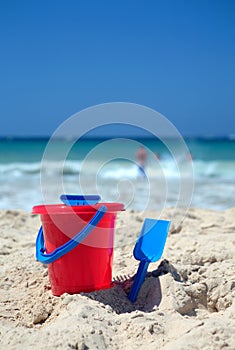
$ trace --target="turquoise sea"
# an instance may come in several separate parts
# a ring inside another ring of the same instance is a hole
[[[179,177],[183,182],[192,177],[191,168],[193,169],[193,179],[194,187],[191,206],[221,210],[235,206],[235,140],[227,138],[221,139],[193,138],[184,140],[192,156],[192,162],[186,149],[182,149],[176,140],[172,139],[167,142],[174,154],[161,141],[149,138],[145,139],[115,139],[111,140],[103,139],[82,139],[78,141],[59,139],[51,143],[45,157],[44,152],[48,143],[49,139],[45,138],[27,138],[23,139],[11,138],[0,138],[0,208],[11,209],[22,209],[30,211],[33,205],[44,202],[58,203],[61,192],[70,193],[100,194],[104,201],[123,201],[128,209],[142,210],[146,207],[153,210],[168,206],[174,206],[178,199],[179,185]],[[136,151],[142,144],[145,148],[147,153],[147,160],[145,168],[145,176],[141,175],[136,162]],[[158,153],[158,159],[154,154]]]

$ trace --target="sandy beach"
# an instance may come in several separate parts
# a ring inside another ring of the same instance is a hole
[[[127,280],[115,283],[112,289],[74,295],[65,294],[58,298],[51,294],[47,267],[35,261],[35,240],[40,221],[39,217],[22,211],[1,210],[0,215],[0,284],[1,288],[0,305],[0,347],[6,349],[128,349],[235,349],[235,304],[234,300],[235,290],[235,234],[235,208],[224,211],[215,211],[196,209],[190,209],[181,225],[176,227],[172,224],[163,255],[160,261],[150,264],[148,271],[159,271],[158,265],[165,266],[161,276],[154,277],[149,273],[141,289],[136,303],[132,304],[127,297],[138,263],[132,255],[135,240],[143,223],[143,215],[134,211],[118,213],[113,268],[113,276],[127,276]],[[166,218],[172,214],[172,210],[168,209],[165,214]],[[145,213],[144,216],[154,217],[155,213]],[[180,211],[174,215],[180,215]]]

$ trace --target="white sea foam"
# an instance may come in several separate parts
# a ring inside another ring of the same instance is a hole
[[[64,165],[55,161],[43,163],[43,169],[40,162],[28,163],[19,162],[7,164],[0,164],[0,181],[1,185],[0,202],[0,208],[18,208],[30,210],[34,204],[42,202],[42,198],[40,184],[40,172],[43,171],[45,176],[48,180],[49,186],[48,191],[51,202],[58,202],[60,193],[57,193],[56,182],[53,186],[53,179],[60,175],[62,166],[64,172],[62,177],[65,191],[71,193],[77,193],[81,191],[84,193],[92,193],[97,190],[101,191],[104,197],[116,200],[122,200],[117,193],[117,188],[122,182],[122,194],[126,202],[130,203],[130,197],[134,199],[131,202],[130,207],[134,209],[140,209],[141,203],[148,200],[149,193],[147,189],[149,179],[156,185],[150,190],[154,192],[156,187],[156,193],[152,193],[152,197],[151,201],[153,209],[156,209],[161,201],[165,199],[164,191],[166,190],[163,185],[165,180],[169,182],[171,187],[168,191],[167,206],[174,205],[178,195],[175,191],[176,185],[179,178],[179,171],[174,161],[170,159],[164,159],[159,162],[154,164],[149,163],[146,168],[146,179],[140,176],[137,165],[132,162],[126,162],[115,160],[115,162],[101,166],[99,162],[92,161],[88,162],[84,165],[81,161],[66,161]],[[235,206],[235,161],[210,161],[194,160],[193,165],[195,180],[195,187],[192,205],[196,206],[219,209]],[[181,176],[187,177],[187,165],[186,163],[181,166]],[[84,179],[82,190],[79,186],[79,178]],[[158,191],[160,186],[163,192]]]

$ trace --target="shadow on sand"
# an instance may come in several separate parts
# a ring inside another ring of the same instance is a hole
[[[146,312],[151,312],[155,307],[160,305],[162,296],[160,281],[158,277],[147,276],[141,288],[138,296],[136,302],[132,304],[128,297],[131,286],[133,282],[133,278],[130,278],[122,282],[114,283],[113,284],[112,288],[89,293],[81,293],[87,297],[97,301],[102,304],[108,309],[108,305],[114,311],[118,314],[132,312],[136,310],[140,310]]]

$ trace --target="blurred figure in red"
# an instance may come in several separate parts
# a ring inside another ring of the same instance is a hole
[[[146,177],[145,170],[145,168],[147,160],[147,153],[144,147],[142,146],[137,150],[136,154],[136,158],[138,165],[139,174]]]

